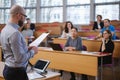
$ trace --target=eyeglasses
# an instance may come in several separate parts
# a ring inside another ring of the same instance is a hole
[[[27,15],[21,13],[21,15],[24,15],[22,16],[27,17]]]

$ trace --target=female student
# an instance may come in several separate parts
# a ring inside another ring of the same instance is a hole
[[[105,53],[113,53],[114,49],[114,44],[112,40],[112,34],[110,30],[105,30],[102,35],[103,36],[102,41],[101,47],[100,48],[100,52]],[[103,57],[103,64],[111,64],[112,62],[112,55],[108,56]],[[100,62],[100,58],[99,61]],[[99,63],[99,64],[100,64],[101,63]]]
[[[30,28],[30,24],[26,24],[24,30],[23,29],[22,33],[24,37],[24,38],[28,39],[28,44],[32,42],[32,38],[34,38],[33,33],[33,32]]]
[[[68,21],[65,23],[65,27],[62,33],[61,38],[68,38],[70,36],[71,32],[71,28],[73,28],[73,26],[72,22]]]
[[[101,15],[97,15],[97,20],[98,21],[94,22],[93,30],[100,30],[104,27],[104,23],[102,21],[102,16]]]

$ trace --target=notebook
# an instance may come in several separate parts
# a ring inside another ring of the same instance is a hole
[[[59,51],[63,51],[63,50],[60,44],[58,44],[50,43],[50,47],[51,46],[53,50]]]
[[[33,68],[36,72],[41,73],[39,74],[45,73],[47,68],[50,63],[50,61],[42,59],[39,59],[35,64]]]

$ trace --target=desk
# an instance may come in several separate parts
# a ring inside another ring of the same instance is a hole
[[[37,79],[34,80],[60,80],[60,74],[56,72],[53,72],[49,71],[45,78]],[[4,66],[4,62],[0,62],[0,80],[4,80],[4,79],[2,74]]]
[[[76,51],[72,52],[74,51],[69,52],[57,51],[52,51],[40,50],[39,49],[38,54],[37,54],[29,61],[33,64],[35,64],[36,61],[41,58],[41,59],[45,59],[50,60],[51,64],[50,62],[49,68],[63,70],[77,73],[90,75],[92,76],[96,76],[97,79],[98,71],[98,57],[102,57],[107,55],[102,55],[94,54],[89,52],[89,53],[85,51],[79,52],[81,51]]]
[[[95,51],[95,52],[99,51],[101,43],[103,43],[99,40],[82,40],[82,44],[86,46],[87,47],[87,51],[93,51],[91,52]],[[118,58],[120,57],[120,49],[119,51],[120,45],[120,41],[114,41],[115,49],[114,47],[114,51],[113,54],[114,52],[113,57]],[[66,39],[64,38],[65,39],[59,38],[54,38],[53,41],[53,43],[65,44],[66,43]]]
[[[79,36],[84,37],[92,36],[96,36],[101,32],[97,31],[79,31],[78,34]],[[120,32],[116,32],[116,37],[117,35],[120,39]]]

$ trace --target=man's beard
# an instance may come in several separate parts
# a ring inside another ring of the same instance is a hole
[[[24,23],[22,20],[19,20],[18,23],[19,26],[22,27]]]

